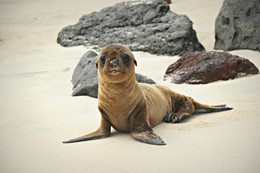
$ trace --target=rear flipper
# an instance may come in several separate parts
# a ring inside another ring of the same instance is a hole
[[[168,113],[165,118],[164,121],[167,123],[178,123],[187,118],[189,116],[184,114],[169,113]]]
[[[221,105],[211,106],[199,104],[194,104],[195,109],[194,112],[190,113],[192,112],[186,113],[188,112],[179,111],[176,113],[172,112],[167,114],[164,120],[165,122],[170,123],[180,123],[180,122],[188,117],[193,114],[200,113],[206,113],[217,112],[229,110],[231,110],[234,108],[226,107],[226,105]],[[199,106],[201,107],[198,107]]]
[[[227,105],[221,105],[211,106],[203,104],[200,103],[194,100],[193,98],[189,97],[179,94],[172,92],[172,112],[168,113],[165,117],[164,121],[167,122],[174,123],[178,123],[180,122],[189,116],[195,113],[205,113],[216,112],[229,110],[233,109],[225,106]]]
[[[234,108],[226,107],[226,105],[215,105],[217,106],[213,106],[197,107],[195,108],[195,112],[193,113],[204,113],[217,112],[229,110],[231,110]]]

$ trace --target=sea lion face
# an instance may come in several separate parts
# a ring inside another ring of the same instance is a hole
[[[136,61],[133,55],[130,50],[126,47],[122,45],[110,44],[101,50],[96,65],[97,66],[99,75],[101,75],[102,79],[113,83],[118,83],[122,82],[126,80],[129,80],[130,76],[134,75],[135,72],[134,65],[136,65]]]

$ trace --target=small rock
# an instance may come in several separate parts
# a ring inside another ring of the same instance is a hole
[[[82,57],[76,67],[73,73],[72,79],[71,81],[73,85],[73,91],[72,96],[88,95],[89,96],[97,98],[98,94],[98,77],[97,72],[96,63],[98,56],[98,54],[93,51],[87,51]],[[145,83],[154,84],[155,82],[151,79],[147,77],[140,74],[136,73],[136,80],[141,83]]]
[[[223,80],[234,79],[240,77],[242,77],[253,74],[257,74],[260,72],[255,65],[248,60],[228,53],[211,51],[212,52],[200,52],[188,53],[184,55],[178,60],[174,63],[169,66],[164,77],[165,80],[171,80],[171,82],[179,84],[181,83],[196,84],[205,84],[219,80]]]
[[[98,87],[97,73],[96,64],[97,56],[98,56],[95,52],[91,51],[87,51],[82,57],[76,67],[73,73],[72,79],[71,81],[73,85],[73,90],[74,90],[72,94],[74,96],[84,95],[88,95],[92,97],[97,97]]]

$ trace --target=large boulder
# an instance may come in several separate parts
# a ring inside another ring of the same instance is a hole
[[[219,80],[227,80],[254,74],[258,74],[259,70],[255,66],[255,65],[248,60],[228,53],[211,51],[212,52],[200,52],[188,53],[184,55],[178,60],[174,63],[169,66],[166,72],[165,76],[165,80],[171,80],[171,82],[179,84],[181,83],[196,84],[204,84],[212,82]]]
[[[215,49],[229,50],[242,49],[247,49],[256,50],[260,51],[260,0],[224,0],[224,2],[220,12],[216,20],[215,27]]]
[[[76,67],[73,73],[72,79],[71,81],[73,85],[73,91],[72,95],[75,96],[86,95],[97,98],[98,94],[98,79],[96,65],[96,61],[98,57],[98,55],[93,51],[87,51],[82,57]],[[155,82],[151,79],[147,77],[140,74],[136,73],[136,80],[141,83],[145,83],[154,84]]]
[[[117,43],[125,45],[134,51],[142,51],[149,52],[153,54],[168,55],[181,55],[187,52],[199,51],[203,51],[204,47],[199,42],[196,36],[196,32],[192,27],[192,22],[186,15],[179,15],[169,10],[169,6],[164,0],[147,0],[145,1],[137,1],[123,2],[103,9],[99,12],[95,12],[82,16],[77,24],[68,26],[62,29],[58,35],[57,42],[66,47],[71,46],[83,45],[91,47],[98,50],[103,47],[111,43]]]

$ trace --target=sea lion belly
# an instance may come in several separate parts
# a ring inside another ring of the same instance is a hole
[[[165,94],[159,87],[158,89],[158,85],[140,84],[142,91],[146,100],[147,112],[150,124],[153,127],[161,123],[165,117],[167,113],[171,112],[172,111],[171,100],[170,94]]]

